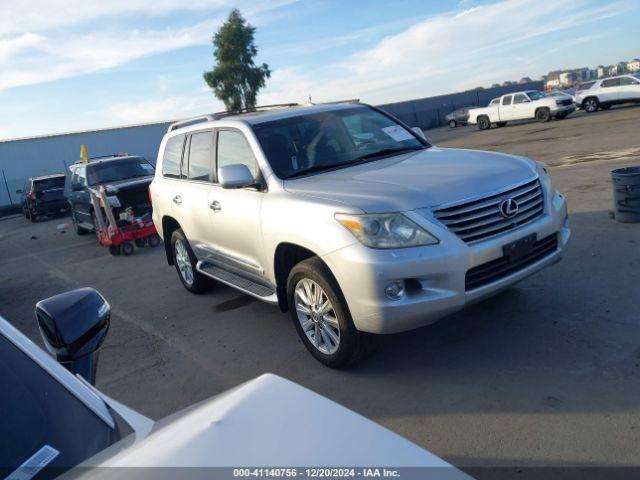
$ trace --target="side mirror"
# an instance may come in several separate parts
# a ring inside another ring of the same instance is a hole
[[[40,301],[36,304],[35,311],[39,329],[47,349],[56,359],[60,363],[74,374],[79,374],[92,384],[95,384],[99,350],[107,334],[110,323],[110,306],[98,291],[87,287],[63,293]]]
[[[17,194],[22,194],[23,192],[23,190],[22,189],[18,189],[14,192]]]
[[[218,180],[221,187],[225,189],[234,189],[246,187],[253,185],[255,185],[256,181],[253,175],[247,166],[243,164],[233,164],[224,166],[218,168]]]
[[[83,186],[82,184],[78,182],[75,182],[71,184],[71,191],[75,192],[83,190]]]
[[[420,127],[412,127],[412,131],[416,133],[419,137],[426,141],[427,141],[427,138],[423,131]]]

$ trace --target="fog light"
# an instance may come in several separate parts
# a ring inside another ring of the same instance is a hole
[[[403,282],[399,281],[395,281],[388,284],[385,288],[385,295],[389,298],[395,300],[400,299],[404,294],[404,287]]]

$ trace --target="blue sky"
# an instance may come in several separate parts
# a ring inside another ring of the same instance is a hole
[[[440,94],[525,76],[536,77],[553,69],[608,64],[640,56],[640,3],[636,0],[552,0],[442,0],[26,0],[4,4],[0,24],[0,139],[172,119],[223,109],[202,80],[202,73],[213,65],[210,38],[232,7],[238,7],[257,30],[258,62],[267,62],[274,73],[259,97],[259,103],[305,101],[309,93],[315,101],[356,98],[375,104]]]

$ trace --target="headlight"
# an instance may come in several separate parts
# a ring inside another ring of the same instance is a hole
[[[548,194],[549,198],[553,197],[555,193],[555,190],[552,179],[547,170],[544,164],[536,162],[537,166],[536,170],[544,187]]]
[[[355,215],[343,214],[336,214],[334,218],[346,228],[363,244],[368,247],[385,249],[411,247],[438,244],[439,240],[402,214],[398,213],[388,214]]]

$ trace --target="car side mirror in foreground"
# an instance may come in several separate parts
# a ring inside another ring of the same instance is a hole
[[[35,311],[39,329],[47,349],[56,359],[60,363],[74,374],[79,374],[92,384],[95,384],[99,350],[107,334],[110,323],[110,306],[98,291],[87,287],[63,293],[40,301],[36,304]]]
[[[227,189],[236,189],[255,185],[256,181],[253,175],[247,166],[243,164],[232,164],[224,166],[218,168],[218,180],[221,187]]]
[[[412,131],[416,133],[418,136],[426,141],[427,139],[427,138],[423,131],[420,127],[412,127]]]

